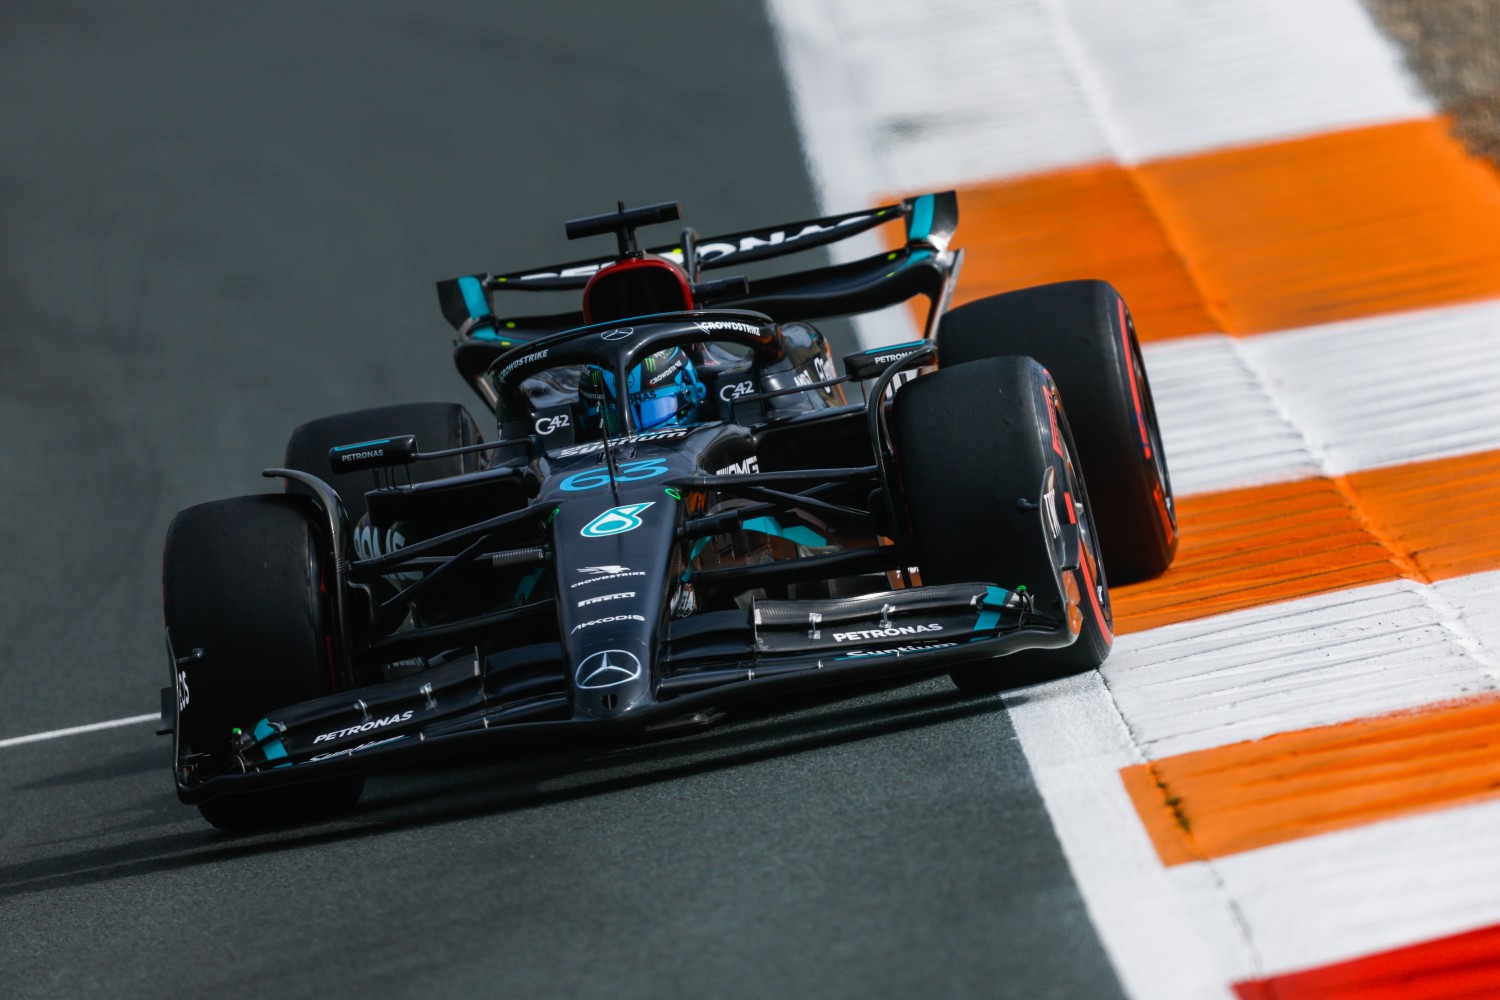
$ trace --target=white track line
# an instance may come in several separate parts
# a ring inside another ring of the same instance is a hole
[[[158,721],[160,717],[159,713],[151,713],[29,735],[0,739],[0,749],[91,732],[150,722]]]

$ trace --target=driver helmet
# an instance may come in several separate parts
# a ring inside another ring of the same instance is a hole
[[[693,362],[680,346],[650,354],[628,373],[627,396],[637,432],[687,425],[697,421],[708,388],[699,380]],[[616,379],[613,373],[592,365],[585,374],[583,385],[586,400],[589,395],[603,399],[603,426],[607,433],[616,434],[622,431],[618,421]],[[588,406],[591,415],[598,413],[600,408],[596,404]]]

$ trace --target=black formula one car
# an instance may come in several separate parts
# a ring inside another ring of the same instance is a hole
[[[672,202],[568,222],[570,238],[615,235],[616,255],[521,273],[465,276],[438,284],[442,312],[457,329],[456,366],[497,419],[488,440],[460,404],[416,403],[335,415],[295,429],[279,476],[287,491],[200,504],[178,514],[166,538],[163,576],[170,687],[163,689],[163,731],[172,733],[177,794],[225,829],[295,821],[354,804],[368,769],[481,744],[633,738],[710,725],[738,703],[851,682],[947,672],[962,691],[976,694],[1098,666],[1112,645],[1109,576],[1137,580],[1165,570],[1177,545],[1171,490],[1141,353],[1123,300],[1103,281],[1077,281],[1013,291],[947,310],[963,253],[949,245],[958,219],[956,195],[944,191],[864,211],[704,239],[685,228],[676,244],[640,251],[635,229],[679,217]],[[845,356],[840,375],[824,336],[808,321],[889,307],[919,296],[929,302],[923,339]],[[705,279],[705,272],[814,248],[888,222],[905,230],[897,249],[862,261],[758,278]],[[496,292],[581,292],[580,311],[505,319],[492,309]]]

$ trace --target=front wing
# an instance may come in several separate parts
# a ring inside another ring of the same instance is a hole
[[[493,744],[568,743],[626,739],[703,723],[717,710],[742,702],[845,684],[941,672],[957,664],[1032,649],[1065,647],[1077,637],[1063,624],[1035,617],[1028,596],[984,583],[923,588],[844,601],[760,601],[751,612],[718,612],[679,620],[692,625],[671,629],[658,670],[655,701],[612,718],[573,718],[570,711],[571,687],[557,643],[523,647],[480,657],[471,651],[420,673],[295,705],[271,713],[246,732],[227,758],[177,758],[176,783],[180,800],[192,803],[222,795],[370,770]],[[175,727],[176,699],[164,699],[164,727]]]

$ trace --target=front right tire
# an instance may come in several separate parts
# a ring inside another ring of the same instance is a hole
[[[1066,402],[1081,461],[1097,499],[1102,551],[1116,585],[1151,578],[1168,569],[1179,543],[1173,495],[1150,385],[1131,315],[1119,293],[1105,281],[1082,280],[1043,285],[986,297],[953,309],[942,317],[937,334],[940,366],[945,370],[986,358],[1023,355],[1035,358],[1052,374]]]
[[[274,710],[332,693],[337,685],[337,669],[332,660],[331,617],[325,586],[326,545],[313,502],[295,495],[257,495],[205,503],[179,512],[168,531],[163,558],[164,615],[174,653],[180,658],[202,649],[202,657],[174,667],[179,703],[176,725],[180,755],[218,762],[229,758],[236,730],[252,734],[258,722]],[[363,789],[362,776],[345,777],[208,800],[198,806],[207,821],[225,830],[243,830],[310,821],[353,806]]]

